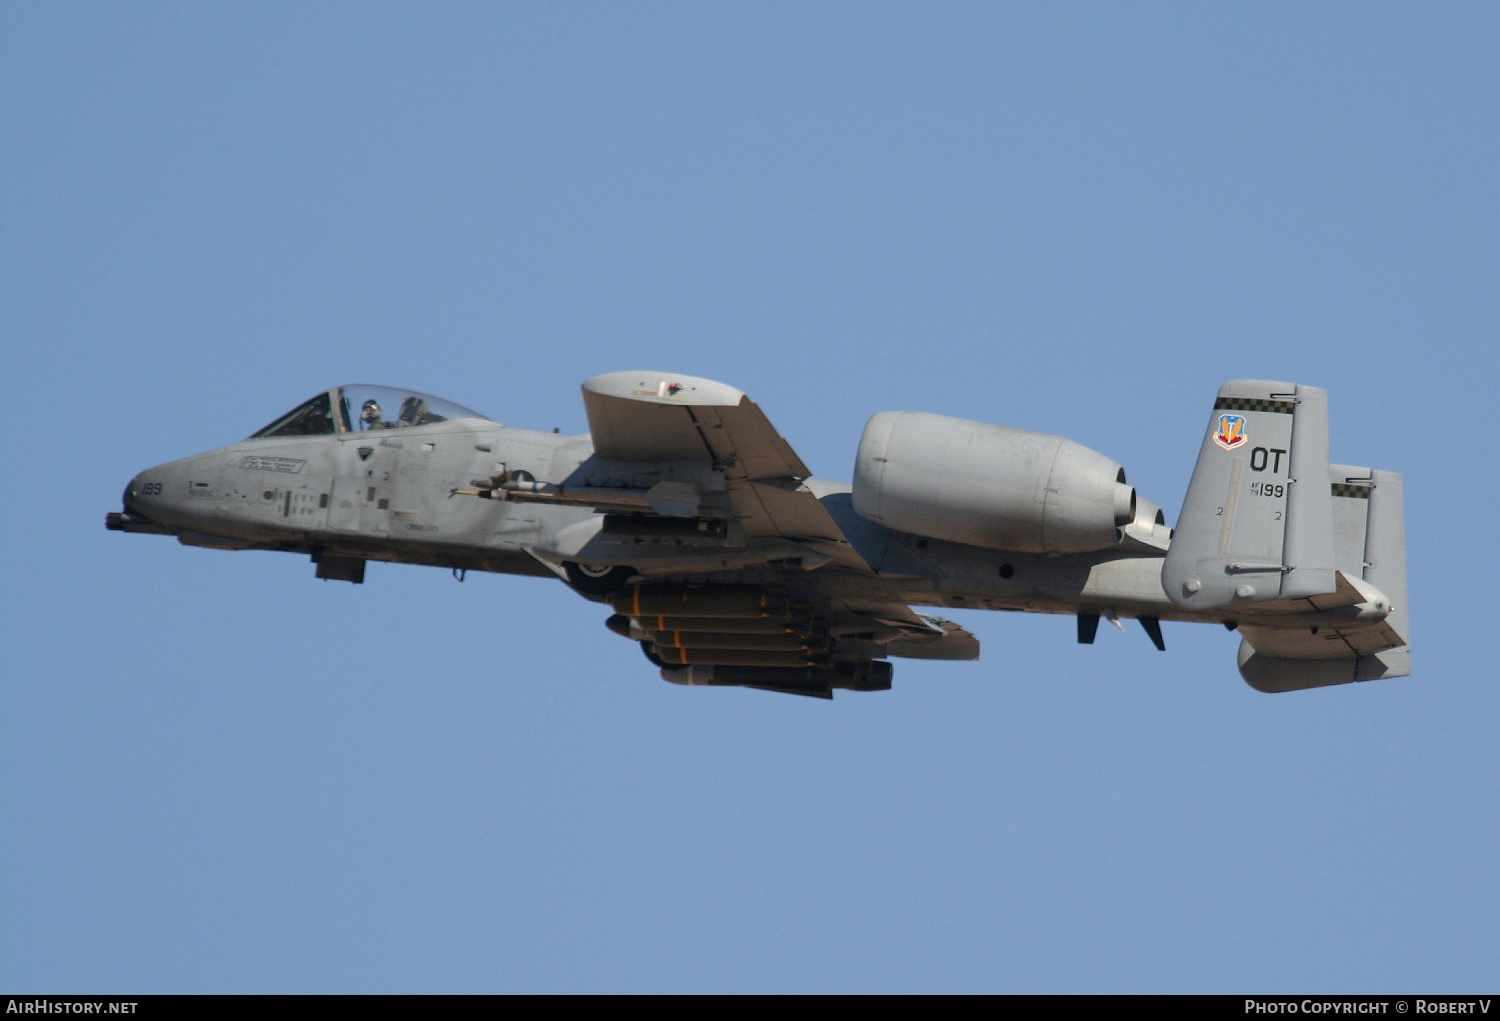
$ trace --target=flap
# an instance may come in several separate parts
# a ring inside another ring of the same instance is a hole
[[[916,636],[895,640],[884,645],[887,655],[903,658],[939,660],[976,660],[980,658],[980,642],[972,633],[957,623],[925,614],[915,614],[935,630],[931,636]]]

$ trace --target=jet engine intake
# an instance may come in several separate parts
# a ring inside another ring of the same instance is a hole
[[[926,413],[885,411],[869,420],[859,446],[852,490],[853,507],[861,516],[893,529],[927,537],[1001,550],[1036,553],[1082,553],[1113,547],[1136,516],[1136,495],[1120,465],[1101,454],[1060,437]]]

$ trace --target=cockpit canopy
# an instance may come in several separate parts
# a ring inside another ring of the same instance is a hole
[[[319,394],[254,434],[250,438],[323,435],[406,428],[465,418],[488,420],[486,416],[446,400],[410,390],[365,384],[354,384],[335,388]]]

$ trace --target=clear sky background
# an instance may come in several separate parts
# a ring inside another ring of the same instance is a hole
[[[1500,381],[1500,11],[1494,4],[10,4],[0,5],[0,374],[7,406],[0,604],[0,990],[13,992],[674,991],[1494,991],[1500,974],[1500,686],[1496,661],[1496,388]],[[1175,519],[1217,386],[1235,376],[1282,378],[1330,390],[1334,459],[1405,473],[1414,677],[1272,697],[1253,692],[1236,674],[1237,638],[1213,627],[1166,624],[1166,655],[1134,627],[1080,648],[1069,617],[963,613],[985,648],[978,664],[898,661],[893,691],[820,700],[670,685],[560,582],[372,564],[365,586],[318,582],[304,556],[207,551],[103,529],[127,480],[144,467],[240,439],[324,387],[382,382],[444,395],[512,425],[583,432],[582,379],[630,367],[708,376],[745,389],[819,475],[847,480],[864,420],[882,409],[928,410],[1070,436],[1113,457]]]

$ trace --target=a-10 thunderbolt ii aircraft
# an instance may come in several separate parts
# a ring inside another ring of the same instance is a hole
[[[859,446],[852,485],[815,478],[759,409],[739,390],[708,380],[657,372],[598,375],[582,385],[590,434],[569,436],[505,427],[473,411],[423,394],[362,384],[322,392],[243,442],[146,470],[130,482],[110,529],[174,535],[184,544],[230,550],[277,550],[311,555],[318,578],[361,583],[369,560],[556,577],[613,611],[606,625],[641,648],[667,681],[692,685],[734,685],[829,698],[834,689],[881,690],[891,687],[889,658],[978,659],[979,641],[961,626],[911,605],[1075,614],[1079,642],[1092,643],[1100,619],[1135,618],[1160,650],[1162,620],[1218,623],[1240,633],[1239,672],[1257,690],[1278,692],[1409,674],[1402,478],[1393,472],[1330,464],[1326,391],[1261,379],[1232,381],[1219,390],[1175,531],[1157,505],[1137,495],[1120,464],[1067,439],[928,413],[884,412],[869,420]]]

